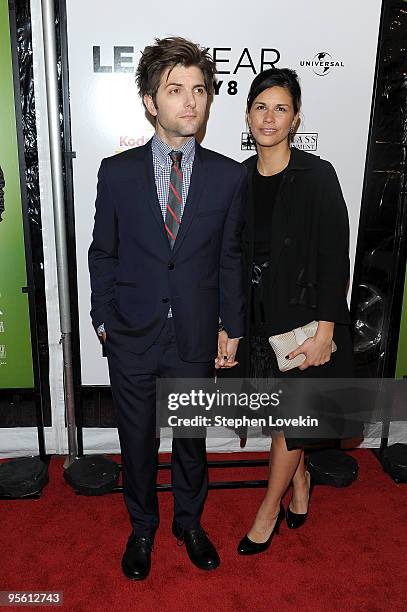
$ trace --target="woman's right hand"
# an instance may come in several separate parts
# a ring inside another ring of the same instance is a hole
[[[315,336],[304,341],[296,350],[288,354],[288,359],[292,359],[300,354],[304,354],[306,357],[305,361],[299,367],[300,370],[304,370],[311,366],[320,366],[330,361],[332,353],[332,343],[334,327],[334,323],[326,321],[319,321],[317,331]]]

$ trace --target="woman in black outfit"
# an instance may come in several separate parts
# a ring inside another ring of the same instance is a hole
[[[346,298],[349,270],[348,244],[349,232],[347,211],[335,170],[329,162],[311,154],[289,147],[298,124],[302,92],[296,74],[293,70],[272,68],[261,73],[252,82],[247,103],[247,122],[258,153],[244,162],[248,170],[249,189],[243,240],[248,301],[247,332],[237,356],[241,375],[264,378],[275,377],[347,377],[352,375],[352,349],[349,330],[349,314]],[[306,521],[312,482],[304,464],[304,440],[286,438],[283,433],[273,433],[268,488],[250,530],[238,545],[239,554],[254,554],[266,550],[285,515],[281,500],[288,486],[292,483],[293,493],[285,517],[290,528],[300,527]],[[300,367],[281,373],[268,339],[272,335],[290,331],[314,320],[318,322],[317,335],[306,340],[289,358],[301,353],[307,358]],[[332,354],[332,339],[337,344],[337,351]]]

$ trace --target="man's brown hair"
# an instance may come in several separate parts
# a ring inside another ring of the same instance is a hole
[[[160,83],[163,72],[169,68],[170,70],[177,65],[181,65],[186,67],[193,66],[200,68],[203,74],[205,86],[209,95],[212,91],[213,83],[215,72],[215,64],[207,49],[203,48],[192,42],[182,37],[168,37],[163,39],[156,38],[154,45],[145,47],[138,65],[136,73],[136,83],[138,87],[139,93],[142,99],[147,95],[151,96],[154,102]]]

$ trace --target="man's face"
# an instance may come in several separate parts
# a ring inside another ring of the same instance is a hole
[[[144,98],[144,102],[150,114],[156,117],[156,132],[161,139],[171,145],[180,145],[185,140],[197,133],[204,121],[208,97],[202,71],[197,66],[188,66],[177,65],[172,69],[167,69],[162,75],[155,102],[147,94]]]

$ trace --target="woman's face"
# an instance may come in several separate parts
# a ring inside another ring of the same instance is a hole
[[[293,103],[290,92],[286,88],[278,86],[274,86],[265,90],[256,97],[247,116],[247,119],[254,139],[257,145],[264,147],[272,147],[278,145],[283,142],[287,142],[291,127],[295,128],[299,116],[294,111]]]

